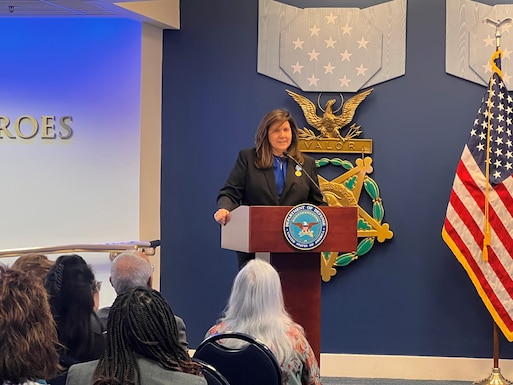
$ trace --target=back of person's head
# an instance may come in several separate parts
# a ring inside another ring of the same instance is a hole
[[[144,253],[133,250],[128,250],[118,255],[113,261],[111,265],[111,282],[117,294],[118,294],[130,288],[141,286],[151,286],[151,279],[153,272],[153,267],[150,263],[148,258]]]
[[[44,282],[49,271],[54,262],[48,259],[46,255],[40,254],[29,254],[18,257],[12,265],[12,268],[23,271],[28,273],[35,278],[39,278]]]
[[[59,361],[59,357],[57,352],[58,340],[55,324],[49,306],[47,294],[42,282],[33,279],[28,273],[15,269],[10,269],[0,263],[0,383],[9,381],[14,384],[22,383],[26,380],[45,379],[50,378],[57,374]]]
[[[93,346],[91,324],[91,318],[94,314],[94,295],[96,288],[96,283],[94,273],[81,256],[74,254],[60,256],[50,270],[45,281],[45,286],[49,295],[51,308],[57,327],[60,342],[65,346],[69,354],[77,358],[87,357]]]
[[[233,315],[241,320],[244,319],[251,320],[260,318],[264,313],[269,314],[276,318],[282,317],[285,312],[283,296],[280,278],[276,270],[267,262],[257,259],[252,259],[239,272],[234,281],[228,304],[228,308],[234,312]]]
[[[286,335],[289,327],[294,323],[285,309],[282,289],[279,275],[272,265],[259,259],[252,259],[239,272],[234,281],[228,303],[225,309],[224,314],[220,321],[224,322],[226,331],[233,331],[242,332],[253,336],[264,342],[274,353],[280,362],[291,353],[292,347]]]
[[[199,365],[193,362],[185,349],[178,341],[178,332],[175,317],[170,306],[159,292],[148,287],[136,287],[125,290],[117,296],[110,310],[107,325],[107,341],[106,348],[99,361],[94,376],[94,385],[111,384],[114,378],[120,384],[133,384],[136,372],[139,376],[136,357],[140,356],[155,361],[166,369],[198,375],[201,371]]]

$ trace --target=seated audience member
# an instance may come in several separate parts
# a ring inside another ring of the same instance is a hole
[[[26,385],[46,382],[37,380],[51,378],[57,374],[59,367],[59,358],[57,350],[58,340],[55,324],[49,306],[47,294],[42,282],[33,279],[28,273],[18,270],[8,268],[0,263],[0,383],[13,385],[18,384]]]
[[[147,255],[141,252],[133,250],[129,250],[120,254],[112,260],[110,281],[117,294],[118,294],[130,288],[141,286],[148,287],[152,287],[153,266],[151,265]],[[185,324],[182,318],[175,316],[179,335],[179,342],[187,349],[188,347]],[[106,325],[110,307],[104,307],[97,312],[104,329]]]
[[[45,286],[49,295],[51,310],[56,323],[59,340],[62,345],[60,352],[60,362],[64,369],[75,363],[93,360],[99,357],[105,346],[105,339],[102,326],[96,314],[100,282],[96,281],[93,272],[81,256],[73,254],[60,256],[50,270],[45,281]]]
[[[12,268],[15,269],[27,272],[32,276],[41,280],[44,282],[49,271],[54,262],[48,259],[46,255],[40,254],[29,254],[18,257],[12,265]]]
[[[320,385],[320,372],[315,355],[305,336],[303,328],[292,320],[290,315],[285,311],[281,282],[277,271],[268,263],[258,259],[252,259],[239,272],[234,281],[228,303],[224,311],[223,317],[212,327],[207,331],[207,337],[219,333],[227,331],[241,332],[252,336],[264,342],[275,355],[281,367],[283,383],[285,385]]]
[[[178,334],[176,320],[170,306],[159,292],[148,287],[136,287],[124,291],[119,294],[111,307],[107,324],[106,347],[99,360],[74,365],[70,367],[66,384],[71,385],[149,384],[156,385],[172,384],[189,385],[207,385],[206,380],[202,377],[201,368],[198,364],[192,361],[187,351],[178,341]]]

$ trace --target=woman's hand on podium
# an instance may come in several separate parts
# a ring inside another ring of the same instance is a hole
[[[230,212],[226,209],[220,208],[222,209],[218,209],[214,214],[214,217],[215,221],[224,226],[229,220],[229,214]]]

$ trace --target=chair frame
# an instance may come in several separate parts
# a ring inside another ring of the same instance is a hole
[[[281,368],[275,356],[269,348],[261,341],[245,333],[233,332],[223,332],[209,337],[202,342],[195,351],[193,358],[204,361],[213,366],[224,375],[231,385],[244,385],[256,383],[253,378],[249,379],[247,378],[242,382],[237,382],[234,374],[235,368],[240,369],[245,365],[248,369],[252,367],[251,363],[243,363],[242,361],[237,364],[235,359],[238,357],[242,360],[254,350],[266,361],[268,366],[272,368],[272,374],[270,371],[270,376],[276,379],[275,383],[266,382],[266,385],[282,385],[282,375]],[[249,343],[241,348],[230,348],[223,345],[220,341],[220,340],[237,339]],[[205,357],[204,352],[211,353],[215,352],[219,360],[216,366],[216,361]],[[219,362],[226,363],[226,366],[220,365]]]

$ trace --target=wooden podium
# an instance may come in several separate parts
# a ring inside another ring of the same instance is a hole
[[[230,213],[230,221],[222,227],[221,240],[221,247],[227,249],[246,252],[269,252],[271,263],[280,274],[286,307],[293,319],[305,329],[306,336],[316,355],[319,363],[320,353],[320,313],[321,296],[320,253],[324,251],[331,251],[348,252],[356,250],[357,244],[357,207],[339,207],[319,206],[327,219],[327,234],[322,243],[314,249],[306,251],[299,250],[291,246],[285,237],[283,227],[284,219],[293,206],[240,206]]]

